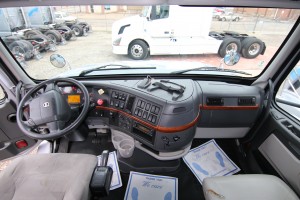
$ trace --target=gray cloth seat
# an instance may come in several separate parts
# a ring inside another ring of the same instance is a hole
[[[90,194],[89,187],[90,180],[97,162],[97,157],[93,155],[81,154],[40,154],[36,155],[30,155],[21,157],[14,160],[4,171],[0,172],[0,199],[3,200],[48,200],[83,200],[88,199]]]
[[[274,176],[270,175],[258,175],[255,174],[251,175],[237,175],[225,177],[213,177],[204,179],[203,184],[203,189],[206,200],[218,200],[222,199],[235,200],[294,200],[299,200],[296,194],[280,179]]]

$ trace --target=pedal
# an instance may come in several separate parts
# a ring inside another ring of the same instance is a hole
[[[92,143],[95,144],[101,144],[101,138],[99,137],[100,138],[96,137],[92,139]]]

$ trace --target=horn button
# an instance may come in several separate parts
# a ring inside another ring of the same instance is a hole
[[[57,121],[63,121],[65,122],[69,120],[71,116],[71,110],[68,104],[61,94],[57,91],[55,90],[51,90],[47,92],[42,94],[38,97],[32,100],[29,105],[30,118],[34,123],[36,125],[40,125],[49,123]]]

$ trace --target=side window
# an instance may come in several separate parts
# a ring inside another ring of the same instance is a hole
[[[0,86],[0,101],[2,101],[5,97],[5,93],[1,85]]]
[[[276,95],[276,103],[284,110],[295,117],[299,120],[300,120],[300,62],[297,63],[297,64],[289,74],[283,82],[280,87],[277,94]]]
[[[161,6],[159,5],[157,6],[153,6],[152,9],[151,16],[151,20],[155,20],[159,19],[168,18],[169,16],[169,6],[165,5]]]

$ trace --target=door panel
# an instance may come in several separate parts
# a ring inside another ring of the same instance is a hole
[[[274,87],[279,89],[277,89],[276,99],[274,99],[270,108],[269,115],[266,121],[264,122],[262,127],[259,131],[256,138],[253,142],[259,151],[277,172],[291,187],[300,196],[300,122],[299,107],[300,97],[299,93],[300,89],[300,77],[298,71],[299,67],[296,66],[291,73],[284,77],[285,80],[281,81]]]
[[[19,128],[17,124],[15,116],[16,112],[16,108],[15,103],[11,100],[9,99],[9,95],[5,95],[4,91],[2,90],[5,90],[1,88],[0,95],[1,93],[2,97],[0,101],[0,135],[0,160],[6,159],[15,156],[24,151],[32,147],[36,144],[36,140],[34,140],[24,135],[20,129]],[[15,142],[20,141],[23,140],[28,144],[27,147],[19,148],[18,149]],[[11,93],[7,93],[10,94],[11,97]]]
[[[300,196],[300,160],[290,152],[290,150],[273,134],[271,134],[264,142],[259,148],[259,150],[275,169],[292,187]]]
[[[162,54],[179,54],[179,47],[177,46],[177,42],[176,38],[173,37],[173,31],[171,27],[172,27],[170,22],[169,19],[156,19],[158,20],[148,21],[145,26],[145,29],[148,33],[151,39],[151,50],[150,48],[151,55]]]
[[[150,20],[145,22],[144,25],[145,32],[147,32],[150,37],[150,51],[151,55],[172,54],[179,54],[179,48],[176,37],[175,35],[173,25],[174,27],[174,22],[172,23],[171,19],[170,19],[168,14],[164,14],[164,10],[168,12],[169,7],[167,6],[152,6],[151,14],[151,18]]]

